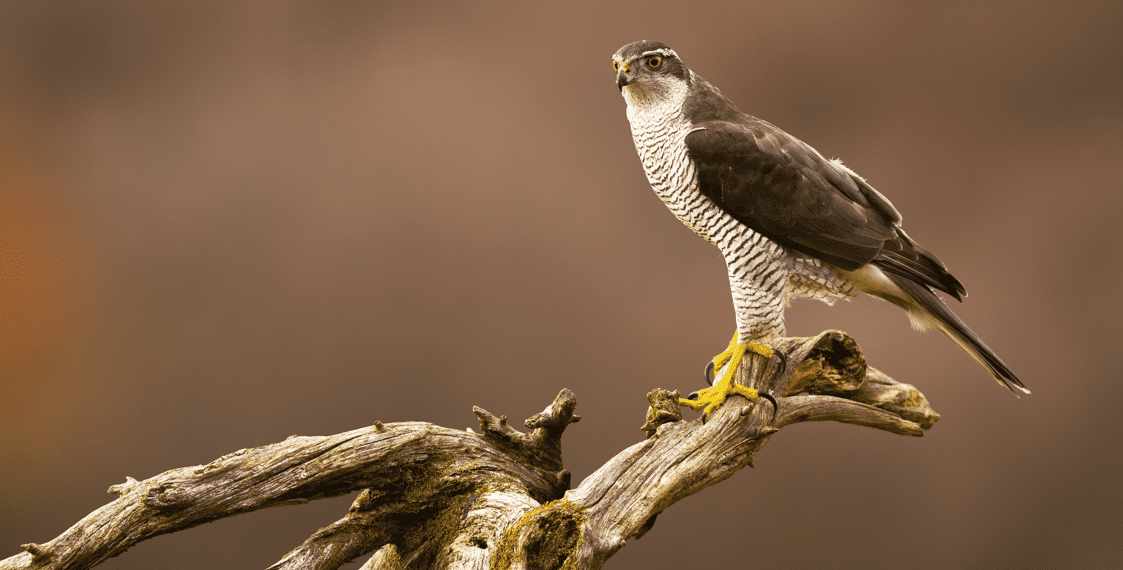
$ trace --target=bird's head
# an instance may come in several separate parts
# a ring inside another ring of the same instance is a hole
[[[679,102],[686,94],[690,73],[674,51],[666,45],[659,42],[643,40],[623,46],[612,56],[612,65],[616,73],[617,85],[630,107],[660,106]]]

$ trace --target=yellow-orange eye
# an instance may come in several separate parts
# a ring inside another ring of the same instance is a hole
[[[653,56],[647,60],[649,67],[653,69],[658,69],[662,62],[661,58],[657,56]]]
[[[618,65],[616,61],[613,61],[612,64],[613,70],[616,71],[618,70]]]

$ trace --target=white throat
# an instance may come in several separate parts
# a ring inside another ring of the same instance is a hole
[[[627,117],[634,128],[640,125],[655,122],[662,122],[672,117],[681,117],[683,104],[689,91],[687,84],[676,79],[664,78],[645,78],[624,87],[622,93],[627,103]]]

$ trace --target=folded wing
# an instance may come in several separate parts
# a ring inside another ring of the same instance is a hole
[[[960,300],[967,293],[962,285],[936,257],[909,238],[900,227],[901,216],[886,198],[838,162],[826,160],[811,147],[767,122],[746,116],[740,121],[709,121],[696,126],[685,138],[689,156],[697,166],[700,191],[741,223],[781,244],[848,271],[873,263],[886,271],[946,293]]]

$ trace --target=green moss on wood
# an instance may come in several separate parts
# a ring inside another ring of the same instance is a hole
[[[520,520],[505,531],[498,544],[490,565],[490,570],[509,570],[515,558],[520,535],[530,524],[523,547],[527,557],[527,567],[536,569],[571,570],[576,569],[576,554],[581,544],[582,528],[585,521],[585,509],[565,499],[549,502],[523,515]]]

